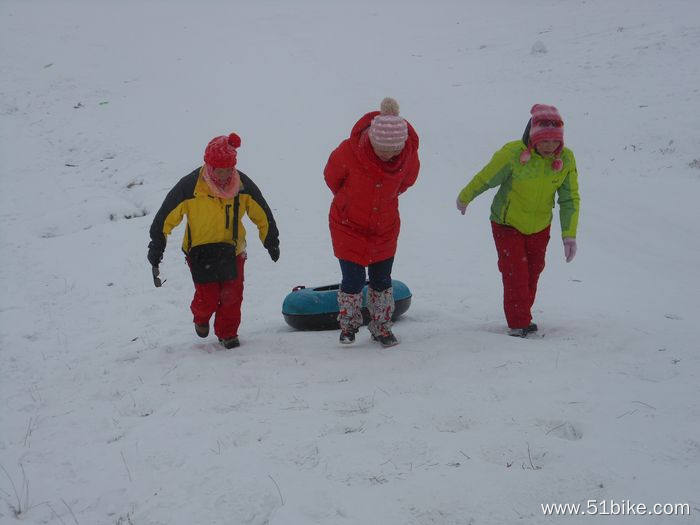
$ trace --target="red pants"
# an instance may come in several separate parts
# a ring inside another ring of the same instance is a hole
[[[539,276],[545,266],[545,255],[550,236],[550,227],[531,235],[526,235],[511,227],[502,225],[492,222],[492,229],[498,255],[498,266],[502,276],[504,291],[504,307],[507,323],[510,328],[526,328],[532,320],[531,309],[535,299]]]
[[[214,332],[219,338],[226,339],[238,336],[238,330],[241,320],[241,307],[243,295],[244,279],[244,265],[246,257],[244,253],[236,256],[237,272],[237,278],[233,280],[207,283],[194,283],[195,293],[191,305],[191,310],[194,316],[194,323],[202,325],[208,324],[211,317],[215,313]]]

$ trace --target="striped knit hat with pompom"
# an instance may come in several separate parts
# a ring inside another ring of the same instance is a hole
[[[527,139],[527,149],[522,152],[519,159],[522,165],[530,160],[532,151],[541,141],[558,141],[559,145],[554,154],[554,159],[552,163],[552,170],[559,172],[563,167],[563,162],[560,157],[562,151],[564,146],[564,125],[563,120],[556,107],[542,104],[534,104],[531,109],[531,118],[528,124],[529,132]]]
[[[403,118],[399,116],[399,104],[395,99],[387,97],[382,100],[380,107],[380,115],[375,116],[372,121],[368,133],[371,144],[377,149],[390,151],[395,150],[402,150],[408,137],[408,127],[406,122]]]

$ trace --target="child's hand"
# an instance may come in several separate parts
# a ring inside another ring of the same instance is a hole
[[[459,211],[460,211],[462,215],[465,215],[466,209],[468,205],[468,203],[463,203],[458,197],[456,201],[456,206]]]
[[[157,266],[152,266],[152,275],[155,288],[156,287],[161,287],[164,282],[166,281],[165,279],[161,280],[160,276],[159,267]]]
[[[564,237],[563,240],[565,258],[567,263],[574,259],[577,249],[576,237]]]

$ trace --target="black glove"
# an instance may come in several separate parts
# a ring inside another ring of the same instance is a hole
[[[158,267],[161,261],[163,256],[163,252],[154,247],[149,247],[147,258],[150,263],[153,267]]]
[[[152,266],[152,273],[154,285],[156,287],[161,287],[164,282],[166,281],[165,279],[161,281],[160,277],[158,276],[160,275],[159,268],[158,266]]]
[[[280,250],[278,246],[274,246],[276,247],[271,247],[267,250],[273,262],[277,262],[279,258],[280,254]]]

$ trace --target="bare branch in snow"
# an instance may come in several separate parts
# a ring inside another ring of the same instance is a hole
[[[133,482],[131,474],[125,457],[123,451],[120,452],[120,453],[128,475],[130,482]]]
[[[270,475],[268,477],[272,480],[276,487],[278,491],[279,497],[280,495],[281,504],[283,507],[285,503],[279,486],[275,479]]]

